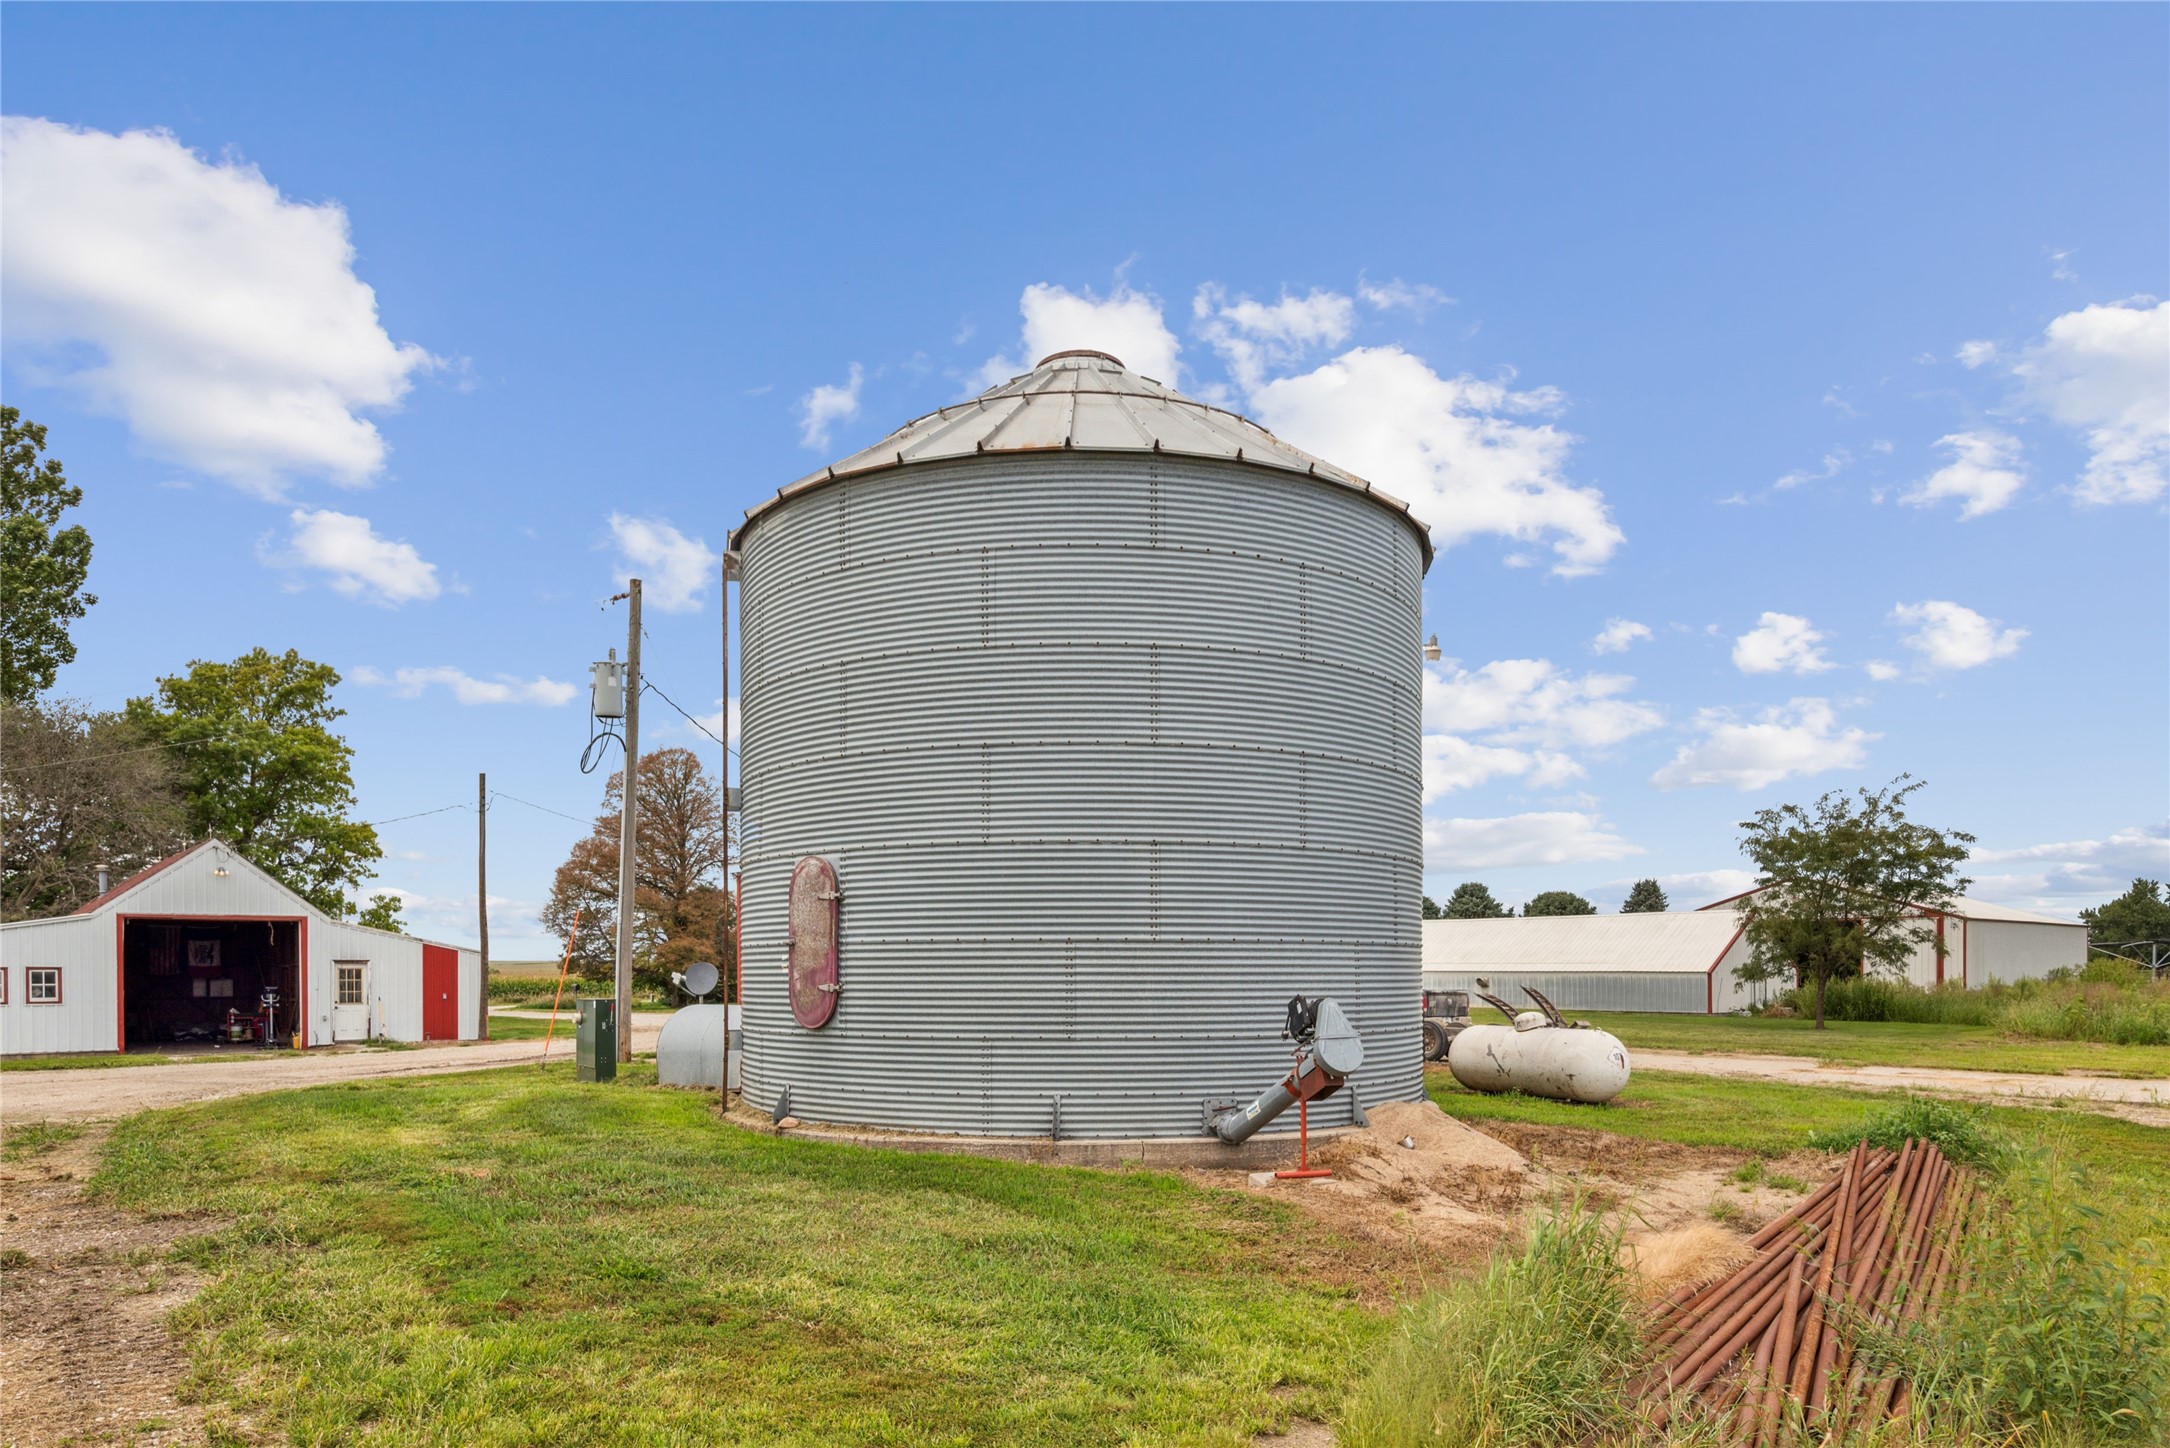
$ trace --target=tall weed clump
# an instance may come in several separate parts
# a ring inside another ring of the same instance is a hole
[[[1521,1251],[1496,1255],[1483,1276],[1430,1296],[1410,1308],[1367,1379],[1354,1390],[1338,1439],[1347,1448],[1547,1448],[1616,1434],[1627,1425],[1634,1408],[1632,1382],[1642,1353],[1636,1308],[1616,1231],[1580,1203],[1570,1203],[1537,1220]]]
[[[2123,1240],[2102,1213],[2086,1204],[2083,1177],[2054,1150],[2022,1160],[2005,1175],[1962,1248],[1959,1288],[1946,1296],[1936,1319],[1889,1348],[1915,1383],[1913,1410],[1916,1426],[1959,1427],[1958,1440],[2017,1445],[2161,1443],[2170,1437],[2170,1305],[2143,1286],[2154,1268],[2149,1243]]]
[[[1985,1026],[1993,1024],[2001,1003],[1986,991],[1970,991],[1953,983],[1928,990],[1908,983],[1869,977],[1826,982],[1825,1018],[1842,1020]],[[1781,997],[1782,1002],[1803,1015],[1813,1015],[1815,1007],[1813,990],[1795,987]]]
[[[2125,1045],[2170,1045],[2170,980],[2156,981],[2129,961],[2098,956],[2083,967],[2061,969],[2048,977],[1968,988],[1953,982],[1929,988],[1872,977],[1827,982],[1824,1011],[1830,1020],[1982,1026],[2025,1037]],[[1781,995],[1780,1002],[1800,1014],[1813,1014],[1815,1001],[1810,990],[1796,988]]]
[[[2170,1045],[2170,988],[2141,985],[2127,987],[2105,982],[2057,982],[2057,988],[2036,991],[2007,1005],[1998,1023],[2013,1034],[2046,1039],[2101,1042],[2120,1045]]]
[[[1992,1125],[1986,1109],[1936,1098],[1911,1096],[1894,1105],[1872,1112],[1855,1125],[1812,1134],[1808,1142],[1814,1149],[1836,1153],[1850,1150],[1857,1142],[1898,1152],[1910,1138],[1929,1141],[1954,1162],[1997,1171],[2012,1161],[2013,1143]]]

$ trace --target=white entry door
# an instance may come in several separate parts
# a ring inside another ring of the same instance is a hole
[[[370,1035],[368,979],[368,963],[364,961],[335,961],[334,1002],[331,1014],[332,1034],[335,1042],[366,1041]]]

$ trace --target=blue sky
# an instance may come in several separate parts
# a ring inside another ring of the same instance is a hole
[[[1919,817],[1978,835],[1977,895],[2066,913],[2170,865],[2170,611],[2165,605],[2170,259],[2170,12],[2160,7],[1309,8],[69,7],[6,6],[6,396],[42,423],[85,495],[99,596],[60,691],[111,708],[192,659],[291,646],[341,667],[365,819],[388,820],[471,800],[477,769],[510,796],[492,815],[495,953],[544,954],[532,915],[574,836],[601,794],[580,772],[587,662],[624,637],[611,595],[630,551],[648,580],[650,676],[697,714],[719,708],[714,550],[751,501],[1056,345],[1102,345],[1410,498],[1442,544],[1425,596],[1447,656],[1427,681],[1427,857],[1432,894],[1477,877],[1509,901],[1561,886],[1611,905],[1640,874],[1699,904],[1737,880],[1736,823],[1760,806],[1916,772]],[[383,877],[425,932],[472,936],[472,814],[456,809],[386,825]],[[715,747],[652,704],[649,739]]]

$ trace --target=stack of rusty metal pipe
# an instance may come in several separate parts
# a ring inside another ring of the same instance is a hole
[[[1658,1366],[1643,1387],[1654,1427],[1691,1414],[1719,1423],[1723,1444],[1778,1445],[1806,1431],[1825,1435],[1848,1423],[1864,1426],[1905,1411],[1910,1386],[1861,1350],[1865,1331],[1893,1331],[1935,1313],[1959,1269],[1959,1247],[1986,1201],[1967,1174],[1926,1140],[1911,1139],[1896,1152],[1857,1145],[1834,1178],[1750,1239],[1754,1258],[1725,1278],[1678,1290],[1655,1309]]]

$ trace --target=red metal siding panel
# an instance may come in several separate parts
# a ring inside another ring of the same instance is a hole
[[[456,1040],[460,1038],[458,1014],[458,952],[451,948],[424,944],[422,948],[423,1036],[424,1040]]]

